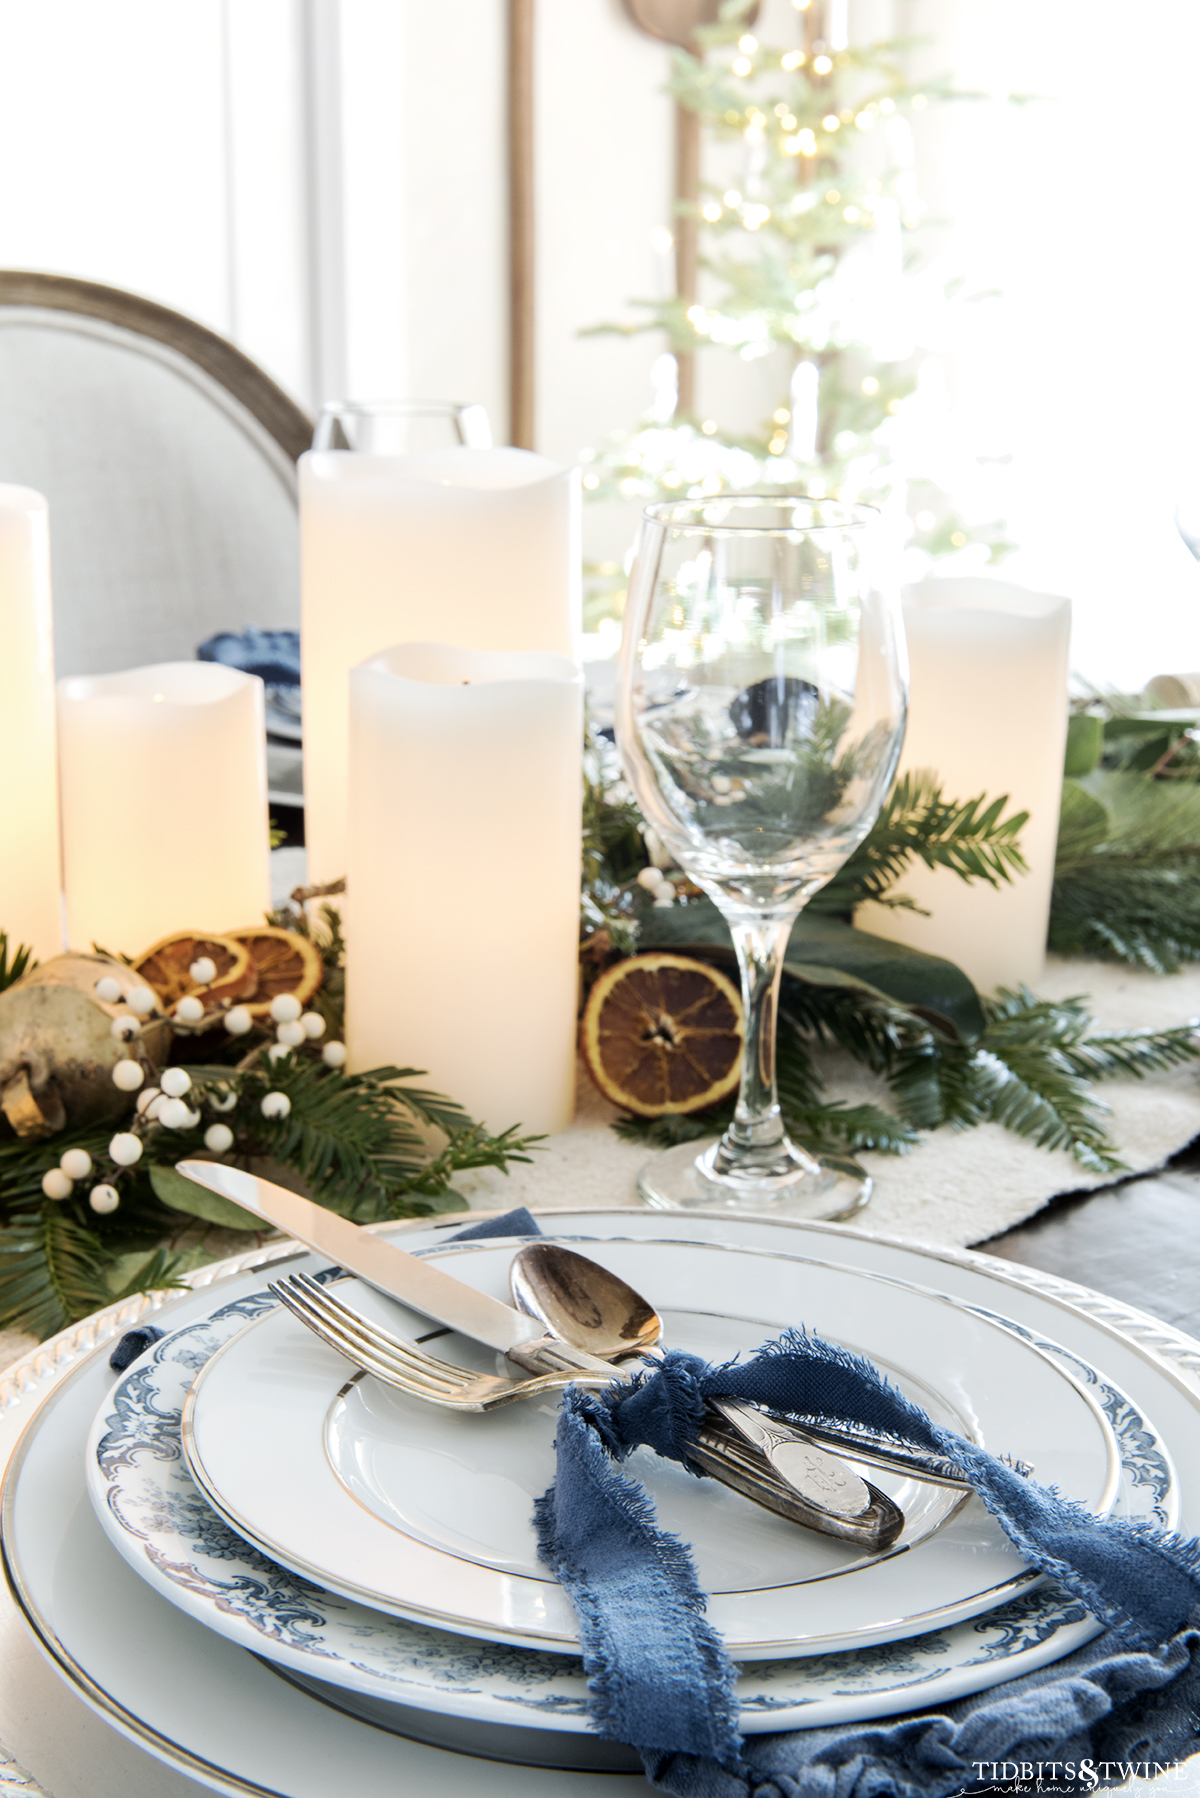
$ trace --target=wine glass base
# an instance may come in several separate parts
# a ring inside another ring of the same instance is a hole
[[[839,1221],[854,1215],[868,1203],[874,1182],[852,1157],[818,1155],[819,1173],[798,1172],[781,1179],[732,1183],[702,1175],[696,1163],[719,1139],[715,1138],[685,1142],[654,1156],[644,1164],[637,1177],[638,1194],[648,1207],[663,1210],[727,1210],[741,1214],[815,1221]]]

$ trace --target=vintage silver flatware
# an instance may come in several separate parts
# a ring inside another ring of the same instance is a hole
[[[528,1314],[494,1299],[321,1206],[240,1169],[204,1161],[180,1162],[178,1171],[282,1229],[344,1267],[381,1292],[462,1333],[499,1350],[535,1376],[600,1374],[605,1384],[622,1374],[608,1362],[549,1334]],[[748,1464],[744,1443],[734,1465],[726,1453],[728,1446],[719,1433],[705,1451],[714,1458],[707,1470],[749,1497],[793,1521],[815,1528],[813,1507],[806,1508],[766,1460],[752,1451]],[[340,1341],[332,1342],[328,1317],[317,1320],[310,1291],[308,1316],[297,1310],[307,1324],[360,1367],[372,1356],[376,1364],[368,1369],[382,1379],[387,1368],[395,1385],[399,1371],[395,1350],[408,1347],[399,1338],[365,1325],[357,1315],[338,1320]],[[530,1395],[527,1382],[512,1382],[525,1390],[508,1394],[509,1400]],[[746,1481],[758,1463],[752,1491]],[[550,1384],[567,1384],[561,1377]]]
[[[651,1304],[624,1281],[588,1257],[557,1243],[530,1243],[517,1253],[510,1270],[510,1289],[518,1306],[541,1320],[555,1334],[603,1359],[658,1352],[663,1324]],[[848,1427],[785,1424],[766,1418],[759,1408],[739,1401],[721,1400],[721,1411],[754,1443],[758,1429],[767,1426],[779,1444],[793,1440],[824,1450],[833,1450],[871,1467],[963,1491],[970,1486],[958,1473]]]
[[[623,1373],[605,1362],[603,1374],[569,1369],[517,1382],[500,1376],[481,1376],[427,1354],[369,1321],[339,1298],[329,1287],[298,1273],[271,1284],[271,1291],[320,1339],[380,1381],[418,1399],[453,1410],[484,1412],[509,1403],[557,1391],[567,1384],[606,1385]],[[717,1425],[701,1430],[692,1458],[710,1474],[759,1505],[806,1527],[814,1527],[811,1508],[775,1473],[767,1461],[741,1437]]]

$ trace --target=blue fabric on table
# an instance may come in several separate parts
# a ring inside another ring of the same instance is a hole
[[[250,626],[242,633],[220,632],[198,646],[196,653],[198,659],[223,663],[259,677],[269,686],[298,687],[300,683],[300,635],[296,630],[265,630]]]
[[[109,1367],[115,1371],[123,1372],[148,1348],[165,1334],[162,1329],[151,1325],[142,1325],[125,1332],[115,1345],[109,1357]]]
[[[1200,1747],[1200,1546],[1123,1519],[1101,1520],[928,1419],[862,1358],[800,1331],[789,1331],[747,1363],[714,1368],[695,1357],[670,1353],[655,1371],[597,1393],[568,1389],[559,1414],[556,1481],[534,1508],[541,1554],[570,1595],[579,1619],[592,1720],[599,1733],[639,1748],[651,1781],[680,1798],[946,1798],[976,1778],[973,1762],[1098,1759],[1172,1762]],[[741,1397],[800,1420],[853,1422],[883,1433],[905,1449],[944,1459],[963,1472],[1024,1557],[1052,1575],[1107,1625],[1104,1635],[1066,1660],[931,1714],[741,1740],[737,1733],[732,1664],[706,1618],[687,1548],[657,1526],[648,1494],[619,1465],[640,1444],[683,1464],[710,1395]]]
[[[487,1217],[483,1221],[456,1232],[449,1240],[455,1241],[476,1240],[499,1237],[534,1236],[542,1234],[537,1222],[526,1207],[517,1207],[507,1212]]]

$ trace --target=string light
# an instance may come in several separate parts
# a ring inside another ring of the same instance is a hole
[[[722,206],[715,202],[709,202],[702,208],[702,215],[707,221],[715,223],[721,219],[722,213]]]
[[[594,474],[590,473],[583,476],[583,486],[587,489],[591,490],[597,488],[600,484],[600,477]]]
[[[750,205],[745,208],[742,218],[743,225],[750,230],[756,230],[771,217],[770,208],[764,205]]]
[[[734,74],[743,77],[748,76],[752,71],[752,64],[748,58],[739,56],[733,60],[731,67]]]
[[[803,51],[794,51],[788,53],[781,58],[781,68],[786,71],[791,72],[804,66],[807,59]]]
[[[716,434],[718,427],[716,421],[709,419],[705,419],[701,425],[701,430],[703,434],[710,436]]]
[[[739,39],[738,44],[739,49],[746,55],[752,55],[758,48],[758,41],[756,37],[750,34],[746,34]]]
[[[840,202],[841,196],[838,190],[834,189],[827,191],[825,198],[828,204],[834,205]]]
[[[773,414],[773,422],[780,424],[785,424],[789,422],[791,415],[790,408],[782,407],[775,410]]]
[[[953,546],[958,547],[966,546],[967,538],[966,534],[961,531],[956,531],[951,534],[950,541]]]
[[[815,72],[822,75],[828,74],[832,71],[833,65],[832,59],[828,56],[823,54],[817,56],[814,60],[813,67]]]
[[[822,121],[823,128],[828,132],[832,133],[838,130],[840,125],[840,120],[836,115],[830,114],[825,117]]]
[[[857,222],[860,216],[858,208],[849,205],[844,211],[843,216],[846,221],[852,223]]]
[[[885,97],[879,104],[879,110],[885,114],[892,114],[895,110],[895,101],[889,97]]]
[[[725,206],[732,209],[736,209],[740,205],[742,196],[737,190],[729,190],[724,194],[723,198]]]
[[[868,130],[873,127],[875,120],[874,115],[867,110],[864,110],[856,115],[855,122],[857,126],[860,130]]]
[[[868,396],[872,396],[878,393],[880,384],[876,377],[869,375],[864,377],[861,383],[862,392]]]
[[[801,11],[808,10],[812,0],[791,0],[796,10]]]

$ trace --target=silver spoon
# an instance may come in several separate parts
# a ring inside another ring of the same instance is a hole
[[[662,1333],[661,1320],[651,1306],[626,1282],[588,1258],[554,1243],[535,1243],[519,1251],[510,1268],[510,1290],[517,1306],[544,1322],[551,1333],[605,1360],[652,1352]],[[806,1435],[765,1417],[761,1411],[733,1400],[716,1399],[709,1402],[766,1459],[804,1504],[808,1526],[872,1548],[888,1548],[904,1528],[905,1516],[889,1497],[863,1480],[840,1458],[833,1456]]]

